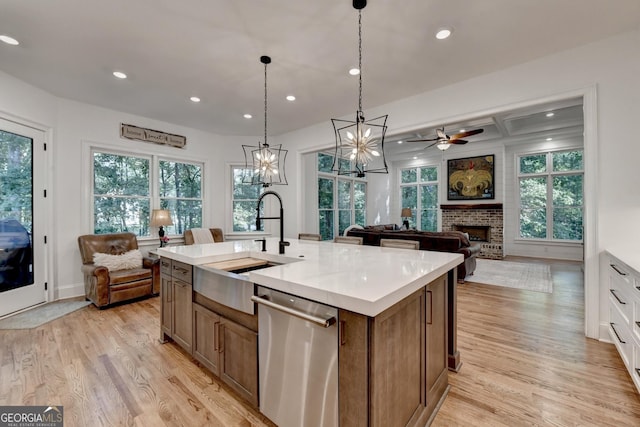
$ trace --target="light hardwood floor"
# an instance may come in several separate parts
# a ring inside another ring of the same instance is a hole
[[[583,286],[580,265],[571,263],[552,263],[554,293],[548,294],[470,283],[458,286],[458,344],[463,364],[460,373],[449,373],[451,390],[434,421],[433,426],[636,426],[640,425],[640,399],[613,345],[585,338],[583,334]],[[273,425],[212,377],[175,344],[159,344],[159,298],[153,298],[101,311],[90,306],[32,330],[0,330],[0,405],[64,405],[65,426],[131,425],[136,426],[269,426]]]

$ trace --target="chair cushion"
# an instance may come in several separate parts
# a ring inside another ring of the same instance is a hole
[[[95,265],[107,267],[111,271],[125,270],[137,268],[142,268],[142,255],[139,249],[134,249],[119,255],[114,255],[96,252],[93,256],[93,260]]]
[[[121,270],[110,272],[110,285],[116,285],[136,281],[151,278],[152,274],[152,269],[134,268],[136,269]]]

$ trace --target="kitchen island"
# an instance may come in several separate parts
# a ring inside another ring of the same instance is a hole
[[[336,370],[335,393],[324,392],[324,412],[320,415],[301,407],[298,420],[314,420],[320,425],[363,426],[424,425],[431,420],[448,389],[447,368],[455,370],[461,365],[456,347],[455,302],[455,267],[464,260],[459,254],[292,240],[284,255],[278,255],[278,239],[267,239],[265,252],[261,252],[261,242],[235,241],[211,244],[159,248],[158,252],[162,259],[162,340],[172,339],[255,406],[263,407],[258,395],[258,371],[256,360],[259,333],[261,351],[270,346],[268,329],[257,328],[258,316],[262,322],[266,316],[244,309],[245,297],[237,308],[221,303],[215,292],[211,292],[193,277],[215,271],[229,261],[246,259],[267,261],[269,266],[242,274],[242,280],[259,285],[251,288],[256,300],[260,288],[277,291],[337,309],[336,324],[327,321],[326,327],[335,329],[336,357],[328,359],[327,370]],[[335,406],[335,418],[325,416],[330,412]],[[318,382],[333,383],[328,378],[321,378]],[[310,347],[300,344],[301,354]],[[277,423],[294,424],[276,419]]]

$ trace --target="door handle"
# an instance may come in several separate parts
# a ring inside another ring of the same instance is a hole
[[[427,324],[432,324],[433,321],[432,316],[432,308],[433,310],[432,303],[432,291],[428,290],[427,291],[427,301],[428,299],[427,306]]]
[[[262,297],[256,296],[251,296],[251,300],[255,302],[285,313],[311,322],[325,328],[329,327],[335,323],[337,319],[333,316],[328,318],[323,318],[316,316],[281,305],[268,300]]]

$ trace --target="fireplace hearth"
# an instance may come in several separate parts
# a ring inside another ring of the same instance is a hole
[[[456,230],[464,232],[469,234],[469,240],[474,244],[479,244],[481,247],[481,251],[478,257],[492,259],[503,259],[504,255],[503,248],[503,207],[501,203],[485,204],[443,204],[440,206],[442,210],[442,231]]]
[[[475,242],[491,242],[491,225],[469,225],[453,224],[453,230],[463,232],[469,234],[469,240]]]

